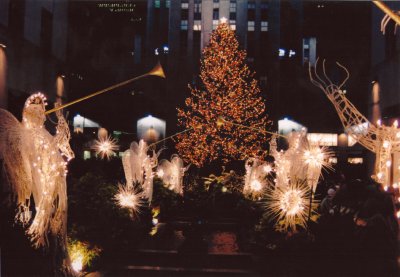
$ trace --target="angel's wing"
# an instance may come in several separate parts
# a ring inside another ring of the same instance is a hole
[[[176,172],[175,173],[177,180],[175,180],[176,183],[174,189],[176,193],[182,194],[183,192],[183,179],[184,173],[186,169],[184,166],[183,160],[177,155],[176,154],[171,156],[171,163],[173,167]]]
[[[171,164],[168,160],[164,159],[160,161],[157,169],[158,175],[163,181],[166,185],[169,185],[169,182],[171,174]]]
[[[183,161],[178,155],[174,154],[175,155],[172,155],[171,159],[171,163],[172,163],[178,167],[181,168],[185,167],[184,166]]]
[[[0,109],[0,159],[2,159],[11,190],[17,199],[17,204],[19,205],[20,213],[16,216],[24,222],[29,221],[29,216],[27,216],[29,212],[29,204],[28,202],[30,198],[32,190],[32,184],[31,165],[29,161],[27,139],[28,134],[27,134],[22,125],[12,114],[5,110]]]
[[[126,150],[123,154],[122,158],[122,162],[125,175],[126,182],[126,186],[129,188],[132,188],[133,184],[131,164],[131,150]]]
[[[130,147],[131,153],[130,157],[131,167],[131,174],[134,181],[139,183],[142,184],[143,182],[143,178],[144,170],[143,172],[144,161],[147,157],[146,153],[147,149],[146,144],[145,146],[144,141],[140,140],[139,144],[136,142],[132,142]]]

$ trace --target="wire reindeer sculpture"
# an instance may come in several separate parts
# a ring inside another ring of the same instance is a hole
[[[342,88],[350,76],[349,72],[344,66],[337,62],[336,63],[346,74],[345,79],[338,85],[333,83],[331,79],[327,76],[326,72],[325,59],[322,64],[322,70],[323,74],[322,78],[317,72],[318,58],[312,71],[311,64],[309,67],[309,74],[311,82],[322,90],[334,106],[346,133],[363,146],[372,152],[376,154],[374,172],[372,178],[379,183],[389,187],[391,180],[391,167],[393,163],[393,154],[400,152],[400,131],[396,120],[392,126],[388,126],[382,125],[379,120],[376,125],[372,123],[353,105],[343,92]]]

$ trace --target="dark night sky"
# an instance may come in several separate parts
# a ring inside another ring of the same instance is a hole
[[[71,27],[69,33],[70,73],[80,73],[85,80],[79,80],[73,76],[69,76],[71,85],[69,96],[70,100],[141,74],[148,69],[135,67],[132,54],[133,48],[133,37],[137,34],[145,34],[146,1],[133,1],[136,5],[134,12],[128,13],[111,13],[104,9],[98,8],[97,4],[105,1],[72,1],[70,8],[70,19]],[[371,3],[365,2],[338,2],[330,1],[324,2],[306,1],[304,5],[304,23],[303,32],[304,36],[316,36],[318,41],[317,52],[318,56],[325,58],[331,63],[338,61],[347,66],[352,73],[348,86],[348,96],[362,111],[366,113],[367,102],[366,91],[368,87],[368,81],[370,62],[370,15]],[[158,112],[163,103],[154,103],[152,95],[153,91],[145,91],[145,82],[159,82],[162,87],[162,81],[152,77],[152,79],[139,82],[81,104],[75,105],[72,109],[73,114],[78,112],[99,122],[104,126],[111,129],[120,129],[133,132],[137,118],[149,113],[162,116]],[[340,123],[334,110],[324,95],[305,80],[299,81],[299,88],[295,97],[289,93],[281,97],[286,102],[282,110],[282,115],[289,115],[302,120],[305,125],[323,129],[326,121],[319,121],[318,114],[330,120],[326,122],[332,122],[332,129],[340,128]],[[283,70],[297,70],[285,65]],[[320,4],[324,4],[324,8],[316,8]],[[267,108],[275,103],[267,102]],[[307,107],[299,107],[299,103],[303,103]],[[286,20],[283,13],[282,21]],[[297,102],[296,97],[301,100]]]

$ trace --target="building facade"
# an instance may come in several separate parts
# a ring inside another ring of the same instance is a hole
[[[383,34],[381,30],[381,22],[384,15],[382,11],[372,4],[371,11],[371,74],[370,81],[371,83],[369,95],[369,120],[374,123],[380,120],[387,125],[392,125],[396,120],[400,122],[400,55],[400,33],[395,31],[395,23],[390,19]],[[392,184],[399,184],[400,180],[400,155],[396,152],[393,157],[392,172]],[[385,2],[393,11],[400,11],[400,2]],[[370,168],[374,165],[371,163]]]
[[[271,101],[279,99],[279,88],[280,64],[284,60],[301,64],[303,40],[301,27],[302,13],[302,1],[287,1],[283,2],[272,0],[182,0],[173,1],[162,0],[147,0],[147,13],[145,47],[146,51],[146,63],[153,64],[157,60],[161,60],[166,68],[168,78],[166,92],[171,107],[182,106],[184,98],[189,95],[188,84],[199,84],[198,76],[200,68],[201,51],[208,44],[212,31],[217,27],[221,18],[225,18],[235,32],[241,48],[247,50],[247,62],[251,69],[254,70],[264,97]],[[292,19],[281,24],[281,13],[288,13]],[[271,106],[268,113],[273,117],[279,108]],[[171,118],[172,125],[176,125],[176,118]]]
[[[48,95],[50,100],[55,101],[57,93],[57,81],[60,86],[64,87],[57,78],[62,72],[66,60],[67,42],[68,12],[67,14],[68,0],[43,0],[33,1],[21,0],[17,1],[9,0],[0,0],[0,42],[3,46],[3,57],[1,62],[7,70],[6,89],[1,92],[0,103],[0,107],[6,107],[10,110],[19,113],[19,109],[26,96],[36,91],[41,91]],[[58,96],[65,97],[59,89]]]

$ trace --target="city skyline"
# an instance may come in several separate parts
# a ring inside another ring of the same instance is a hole
[[[65,35],[65,61],[56,61],[54,70],[45,69],[52,74],[39,78],[44,82],[32,86],[33,76],[27,73],[13,73],[14,64],[13,41],[19,41],[8,34],[7,29],[20,28],[17,23],[2,24],[2,37],[8,39],[9,87],[12,108],[15,113],[23,102],[17,98],[39,89],[53,98],[57,76],[64,76],[65,97],[71,100],[148,71],[159,59],[167,73],[168,81],[147,80],[93,100],[92,104],[70,107],[73,114],[80,113],[101,123],[104,127],[133,131],[137,119],[150,114],[167,119],[167,132],[176,132],[175,107],[180,106],[188,93],[187,84],[197,84],[201,47],[205,45],[209,34],[215,26],[216,18],[226,17],[235,30],[242,47],[247,50],[249,65],[255,72],[267,103],[267,109],[274,122],[288,116],[315,130],[326,131],[341,131],[333,110],[319,108],[327,103],[322,94],[317,94],[307,79],[304,53],[311,54],[312,60],[317,56],[326,58],[332,63],[338,60],[349,67],[352,77],[349,83],[349,97],[357,103],[361,110],[368,112],[368,98],[363,95],[370,90],[370,44],[359,48],[350,42],[363,43],[370,38],[371,12],[375,7],[367,3],[322,1],[313,3],[296,1],[279,2],[275,1],[235,1],[231,0],[211,1],[118,1],[124,5],[114,7],[105,1],[69,1],[66,22],[69,27]],[[301,105],[325,114],[320,122],[302,112]],[[336,26],[347,26],[354,9],[358,10],[357,19],[347,31],[334,31]],[[50,47],[59,51],[57,36],[49,35],[53,42],[46,46],[41,42],[37,42],[39,46]],[[33,55],[39,60],[47,56],[28,54],[25,60],[31,60]],[[42,13],[42,22],[39,26],[45,27],[47,13]],[[4,6],[8,1],[12,12],[11,1],[1,0]],[[13,81],[16,76],[23,76],[19,82]],[[115,117],[112,124],[107,111]],[[42,40],[46,40],[45,32],[39,31],[42,36]],[[342,18],[337,20],[337,14],[341,14]],[[49,10],[44,4],[42,9]],[[53,33],[53,28],[46,27]],[[314,49],[304,49],[310,46]]]

